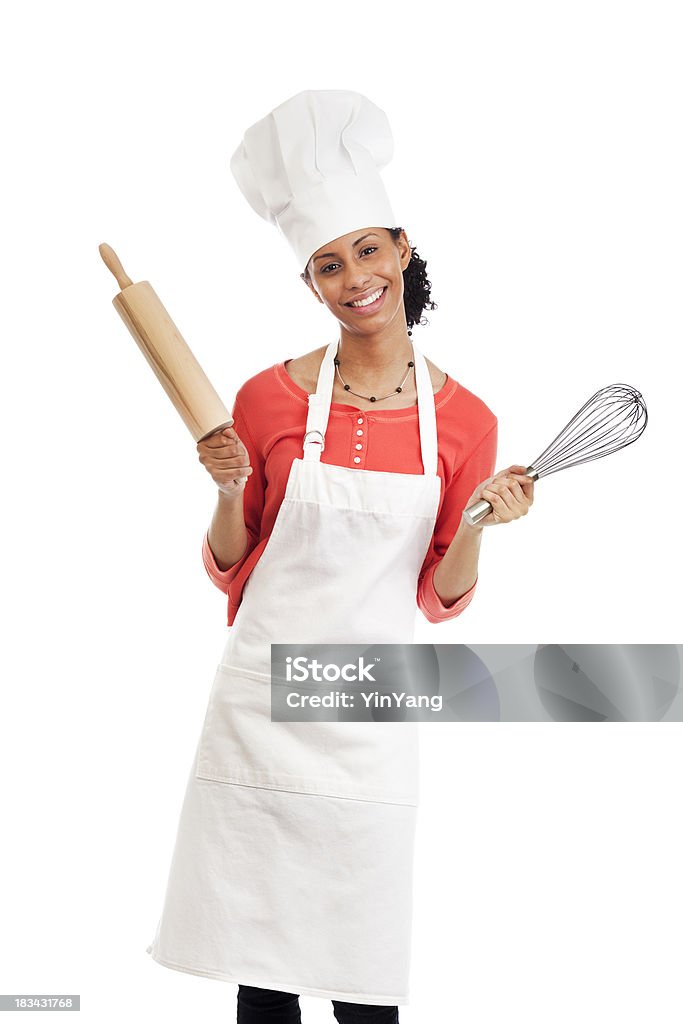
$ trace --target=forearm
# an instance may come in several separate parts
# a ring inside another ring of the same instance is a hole
[[[434,588],[445,605],[453,604],[473,586],[477,579],[479,555],[483,528],[470,525],[462,518],[459,527],[443,557],[434,571],[433,578]]]
[[[244,555],[248,546],[248,536],[244,519],[244,490],[236,501],[228,499],[223,493],[219,491],[218,502],[208,532],[209,545],[219,569],[225,571],[237,563]]]

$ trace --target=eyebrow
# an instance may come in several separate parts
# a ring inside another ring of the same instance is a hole
[[[359,238],[352,243],[353,247],[357,245],[365,239],[372,236],[378,237],[375,233],[371,232],[364,235]],[[337,254],[333,252],[326,252],[315,257],[314,262],[320,259],[337,256]]]

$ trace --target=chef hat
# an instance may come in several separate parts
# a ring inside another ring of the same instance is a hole
[[[257,214],[280,229],[291,246],[302,269],[316,250],[326,243],[356,229],[368,226],[394,226],[395,219],[379,172],[393,157],[393,138],[386,114],[366,97],[354,90],[305,90],[291,97],[247,129],[230,162],[231,171],[245,197]]]

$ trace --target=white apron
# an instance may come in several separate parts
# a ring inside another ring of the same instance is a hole
[[[376,472],[323,463],[320,458],[330,411],[337,340],[329,344],[320,368],[316,393],[310,396],[302,458],[295,458],[271,537],[249,577],[216,674],[183,803],[162,914],[147,953],[166,967],[242,984],[357,1003],[395,1005],[408,1003],[414,834],[418,799],[418,722],[270,722],[270,643],[412,643],[414,635],[418,575],[431,542],[440,496],[435,405],[428,369],[423,356],[413,345],[423,474]]]

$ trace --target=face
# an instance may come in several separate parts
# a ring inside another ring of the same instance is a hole
[[[403,271],[410,261],[411,253],[409,242],[404,231],[396,242],[383,226],[357,229],[325,244],[312,255],[308,265],[309,280],[301,276],[319,302],[327,306],[336,318],[351,332],[377,331],[398,315],[405,320],[403,300]],[[372,296],[381,291],[378,298],[368,306],[350,306],[352,302]]]

